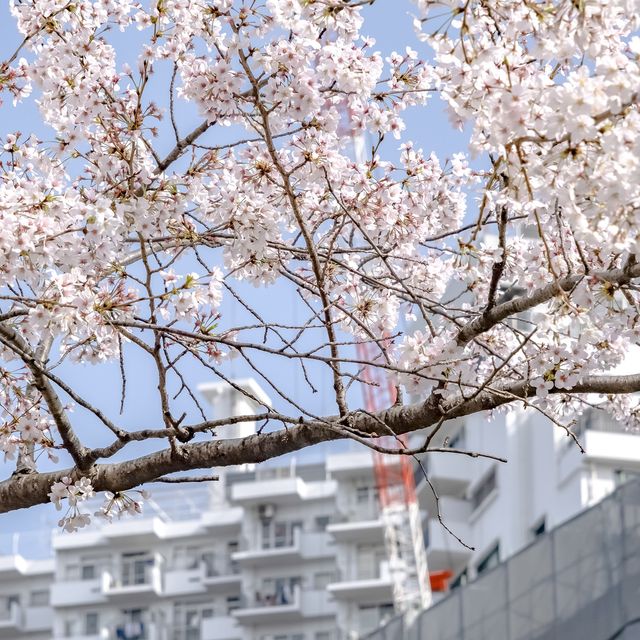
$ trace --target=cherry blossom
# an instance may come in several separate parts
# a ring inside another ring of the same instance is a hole
[[[92,491],[108,491],[103,516],[137,512],[143,498],[123,493],[162,476],[167,455],[174,471],[242,463],[261,456],[270,437],[273,455],[331,437],[352,437],[367,444],[381,421],[401,433],[478,411],[532,410],[569,429],[589,402],[637,429],[639,379],[630,356],[640,344],[640,160],[640,12],[636,0],[481,0],[415,0],[415,38],[386,50],[369,35],[368,18],[379,3],[329,0],[192,1],[24,0],[10,3],[20,41],[0,67],[0,100],[36,105],[48,136],[8,128],[0,133],[0,451],[19,471],[47,481],[46,492],[21,494],[10,479],[0,485],[0,504],[24,506],[45,497],[70,510],[60,526],[74,530],[89,521],[77,508]],[[260,414],[265,428],[247,448],[223,439],[225,451],[206,449],[215,430],[231,421],[230,415],[209,421],[186,372],[229,382],[231,359],[269,385],[276,402]],[[155,429],[122,427],[110,410],[127,399],[127,376],[136,358],[146,358],[156,374],[152,383],[162,418]],[[119,371],[123,388],[97,407],[68,385],[58,365],[71,361]],[[442,158],[415,141],[407,109],[422,113],[425,131],[440,104],[469,141]],[[353,389],[370,381],[366,367],[377,367],[398,390],[398,402],[380,417],[365,415]],[[311,395],[328,380],[332,398],[321,416],[286,389],[288,379],[301,380]],[[76,407],[91,413],[112,444],[90,449]],[[156,442],[155,464],[126,455],[137,441]],[[63,469],[56,461],[59,450],[73,458],[73,468]],[[44,459],[57,468],[57,482],[41,473]],[[422,420],[407,418],[412,401]],[[121,50],[122,37],[136,44]]]

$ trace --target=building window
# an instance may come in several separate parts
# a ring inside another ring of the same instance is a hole
[[[239,545],[238,541],[231,541],[227,543],[227,546],[228,570],[234,574],[239,572],[239,567],[237,561],[233,559],[233,555],[239,550]]]
[[[634,478],[636,478],[640,475],[639,473],[621,469],[616,469],[614,472],[614,483],[616,487],[617,487],[625,483]]]
[[[301,521],[280,521],[276,522],[272,521],[262,521],[262,549],[279,548],[293,546],[295,539],[295,530],[302,530],[303,526]]]
[[[240,596],[230,596],[226,598],[226,603],[227,615],[231,615],[233,611],[240,608]]]
[[[472,509],[475,510],[493,493],[497,486],[497,476],[496,469],[494,466],[478,484],[472,492],[471,495],[471,501]]]
[[[173,640],[199,640],[202,636],[201,624],[203,620],[214,617],[214,611],[210,603],[176,603],[174,607],[174,618],[176,625]]]
[[[531,531],[533,539],[536,539],[541,536],[546,532],[546,518],[542,518],[537,525],[534,526]]]
[[[122,585],[125,586],[149,584],[151,579],[151,575],[150,570],[154,563],[153,557],[148,552],[123,553],[122,560]]]
[[[88,636],[95,635],[99,635],[99,618],[98,613],[95,612],[85,613],[84,624],[84,633]]]
[[[330,522],[330,516],[317,516],[314,521],[315,525],[315,530],[321,532],[325,531]]]
[[[49,606],[49,590],[37,590],[30,593],[30,606],[39,607]]]
[[[73,619],[66,619],[64,622],[64,638],[72,638],[78,635],[77,632],[77,620]]]
[[[468,570],[465,568],[462,572],[458,574],[454,580],[450,584],[450,589],[452,590],[465,585],[468,581]]]
[[[186,569],[188,570],[197,568],[201,559],[202,551],[200,548],[193,546],[179,546],[174,549],[173,556],[173,566],[177,569],[183,570]]]
[[[200,553],[199,560],[204,564],[205,570],[207,576],[215,576],[219,574],[219,573],[216,561],[216,555],[215,551],[205,551]]]
[[[110,564],[110,558],[99,556],[82,557],[75,563],[66,565],[65,570],[65,579],[70,581],[85,580],[93,580],[99,577],[100,572]]]
[[[393,604],[383,604],[381,605],[363,605],[359,607],[359,625],[361,633],[366,633],[375,629],[384,624],[394,616],[394,608]]]
[[[382,564],[387,560],[387,554],[384,545],[367,544],[356,546],[356,574],[355,579],[361,580],[364,579],[373,579],[381,577]]]
[[[81,580],[92,580],[96,578],[96,569],[95,565],[82,565],[80,569],[80,576]]]
[[[377,503],[378,499],[378,491],[377,487],[369,485],[362,485],[356,487],[356,502],[359,504],[364,504]]]
[[[354,494],[355,503],[352,508],[353,510],[351,517],[355,519],[374,519],[378,517],[379,513],[379,492],[377,487],[369,484],[360,484],[355,487],[355,496]]]
[[[0,618],[5,617],[9,617],[14,604],[20,604],[20,599],[19,595],[9,595],[7,596],[0,596]]]
[[[478,576],[493,568],[499,564],[499,543],[496,544],[484,557],[478,564],[476,568],[476,572]]]

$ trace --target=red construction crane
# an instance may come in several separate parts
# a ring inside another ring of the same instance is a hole
[[[393,586],[394,605],[397,612],[411,617],[430,605],[432,597],[419,507],[416,495],[412,463],[410,456],[386,454],[373,450],[374,475],[379,494],[381,517],[384,525],[385,543]],[[373,364],[380,355],[376,343],[358,343],[357,348],[359,359],[365,363],[362,373],[365,408],[369,413],[377,413],[393,405],[396,398],[395,387],[384,371]],[[407,447],[407,437],[388,434],[379,437],[375,443],[387,449],[399,450]]]

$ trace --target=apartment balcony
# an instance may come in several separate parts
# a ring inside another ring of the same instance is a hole
[[[291,595],[272,593],[256,593],[255,598],[250,599],[244,606],[233,611],[233,615],[240,624],[277,623],[300,619],[302,618],[302,600],[300,587],[296,586]]]
[[[105,570],[102,575],[102,591],[110,602],[125,601],[134,595],[138,599],[151,599],[163,593],[163,562],[160,554],[154,554],[153,564],[145,567],[143,572],[125,574],[122,565],[110,570]]]
[[[434,453],[422,458],[422,464],[425,469],[430,480],[439,495],[443,496],[447,495],[458,497],[463,495],[474,477],[474,470],[478,468],[474,466],[475,460],[468,456],[452,453]],[[422,507],[431,513],[434,509],[435,501],[432,490],[427,482],[419,465],[414,468],[414,475],[418,498]]]
[[[324,532],[302,532],[296,528],[293,534],[280,539],[271,540],[263,544],[262,548],[255,548],[239,551],[232,554],[232,560],[242,566],[273,566],[288,562],[294,562],[335,556],[335,550],[332,546],[330,536]]]
[[[193,594],[204,593],[206,589],[204,582],[206,571],[205,563],[199,563],[196,567],[185,569],[173,569],[165,571],[164,580],[164,595],[169,596],[176,596],[186,594]]]
[[[54,582],[51,586],[50,602],[54,608],[107,603],[107,598],[103,588],[103,582],[102,578],[91,580],[83,580]]]
[[[559,442],[557,459],[558,469],[557,475],[559,484],[563,483],[577,472],[585,468],[585,463],[589,460],[635,472],[640,472],[640,439],[636,434],[628,432],[623,426],[609,418],[602,412],[591,411],[581,418],[574,430],[585,451],[584,456],[571,438],[564,438]]]
[[[436,517],[429,517],[423,529],[424,540],[427,552],[428,569],[433,572],[437,571],[450,570],[456,573],[467,563],[472,551],[461,544],[442,525]],[[471,513],[471,505],[468,501],[444,496],[440,500],[440,508],[442,519],[451,530],[467,544],[471,546],[472,542],[469,520]]]
[[[9,579],[8,574],[16,574],[16,577],[21,576],[26,574],[28,570],[29,562],[19,554],[12,554],[8,555],[0,555],[0,575],[2,575],[2,580]]]
[[[331,481],[317,482],[305,482],[302,478],[294,476],[293,472],[289,477],[259,478],[252,482],[243,482],[235,484],[231,487],[232,502],[244,506],[251,506],[265,503],[288,504],[294,504],[309,500],[326,498],[332,496],[335,492],[335,482]]]
[[[24,613],[22,608],[17,602],[13,602],[7,610],[0,610],[0,638],[9,638],[13,639],[23,631]]]
[[[226,507],[222,509],[206,511],[201,514],[201,523],[203,527],[214,529],[217,536],[224,533],[233,534],[240,531],[244,514],[242,507]]]
[[[32,576],[38,575],[43,577],[54,573],[55,564],[53,558],[35,560],[27,559],[18,553],[0,554],[0,582],[20,578],[27,575]]]
[[[241,640],[243,636],[242,630],[236,618],[231,616],[216,616],[216,617],[204,619],[201,624],[201,631],[200,640]]]
[[[233,611],[233,615],[240,624],[265,624],[285,622],[307,618],[315,618],[335,615],[335,608],[329,593],[323,589],[302,589],[297,585],[290,596],[275,593],[271,594],[256,594],[256,598],[252,599],[248,605]]]
[[[380,517],[379,507],[372,505],[367,505],[364,507],[352,506],[345,509],[340,513],[341,522],[335,522],[328,525],[326,530],[336,542],[343,543],[371,543],[382,542],[384,539],[384,524]]]
[[[23,608],[23,615],[24,613],[22,631],[25,633],[30,633],[50,631],[53,626],[53,611],[51,607],[47,606],[28,606]]]
[[[334,600],[330,593],[324,589],[306,589],[301,591],[301,602],[302,616],[305,618],[316,618],[336,615],[336,608]]]
[[[51,608],[47,606],[39,607],[31,606],[23,607],[18,602],[13,602],[8,610],[4,610],[0,611],[0,638],[14,640],[17,636],[39,632],[49,632],[53,625],[53,612]]]
[[[164,581],[163,596],[174,596],[186,594],[197,594],[209,592],[235,590],[240,591],[242,577],[233,563],[219,568],[202,562],[195,567],[187,569],[173,569],[165,572]]]
[[[78,634],[70,636],[55,636],[52,640],[127,640],[130,638],[137,640],[168,640],[169,636],[166,634],[166,630],[155,624],[144,621],[135,623],[123,621],[117,621],[101,628],[99,633],[91,635],[82,634]]]
[[[352,577],[346,575],[340,580],[327,586],[327,591],[337,600],[346,600],[364,604],[384,602],[390,602],[393,598],[392,588],[393,590],[392,580],[389,571],[388,562],[380,562],[377,572],[368,571],[364,570]]]
[[[63,532],[55,531],[52,538],[52,545],[54,550],[86,549],[99,547],[105,545],[105,538],[100,528],[96,527],[95,528],[77,532],[72,535],[64,534]]]
[[[326,457],[326,469],[331,478],[339,480],[347,480],[369,476],[373,479],[373,457],[370,451],[361,451],[333,454]]]
[[[165,640],[166,636],[163,628],[159,625],[145,621],[132,623],[123,621],[109,627],[107,631],[107,635],[102,635],[100,639],[115,640]]]
[[[242,576],[239,571],[239,567],[234,561],[224,566],[204,566],[203,584],[208,592],[225,591],[231,590],[236,591],[240,591],[242,582]]]

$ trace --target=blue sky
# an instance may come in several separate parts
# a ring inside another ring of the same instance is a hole
[[[154,427],[161,423],[155,396],[154,372],[148,360],[143,360],[138,353],[130,353],[127,361],[129,392],[124,414],[120,416],[118,412],[120,380],[117,367],[66,365],[57,373],[88,399],[97,403],[123,426],[135,428]],[[366,18],[363,33],[376,38],[378,50],[385,56],[394,50],[401,51],[408,45],[418,50],[420,55],[427,55],[426,45],[419,43],[412,29],[413,5],[406,0],[379,0],[375,5],[364,10]],[[407,127],[402,140],[411,139],[426,151],[435,151],[442,161],[453,153],[466,150],[464,136],[450,126],[442,103],[435,95],[429,108],[413,109],[404,115]],[[317,378],[318,393],[312,394],[299,375],[291,375],[291,370],[269,372],[283,389],[316,414],[326,414],[335,411],[331,399],[331,382],[326,374]],[[24,133],[35,133],[44,140],[51,139],[51,132],[42,126],[33,97],[15,109],[9,103],[0,108],[0,136],[18,130]],[[291,291],[286,287],[276,285],[264,290],[246,285],[239,288],[257,307],[284,321],[297,320]],[[56,522],[56,513],[48,504],[24,511],[0,515],[0,532],[48,526]],[[0,60],[10,55],[20,39],[7,7],[8,3],[0,3]],[[117,34],[113,35],[122,62],[137,56],[136,39],[127,32],[126,38]],[[87,416],[83,416],[81,435],[92,446],[103,441],[104,431]],[[179,112],[179,123],[182,131],[187,132],[201,121],[194,109],[187,107]],[[249,367],[237,359],[224,366],[224,374],[232,378],[253,375]],[[223,322],[232,325],[239,320],[237,306],[224,302],[222,309]],[[194,384],[212,379],[205,370],[187,366],[187,377]],[[151,89],[160,104],[165,104],[166,86],[159,83]],[[392,140],[386,144],[386,153],[394,158],[401,141]],[[217,129],[207,141],[219,143],[228,141],[217,136],[228,136],[232,134]],[[325,451],[325,446],[299,455],[307,457],[317,457]],[[160,139],[160,151],[168,151],[171,145],[169,136]],[[125,451],[138,455],[148,450],[143,444]],[[11,470],[0,465],[0,477],[5,477]],[[185,404],[191,418],[198,421],[198,416]],[[258,363],[266,365],[264,359],[257,358]],[[164,77],[161,71],[158,75],[159,82]]]

